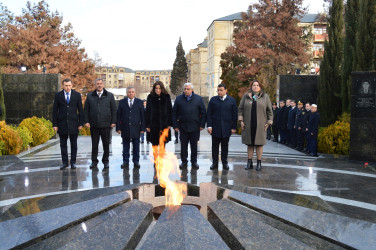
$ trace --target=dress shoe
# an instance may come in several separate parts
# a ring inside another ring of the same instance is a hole
[[[179,169],[186,169],[187,167],[187,163],[182,163],[179,165]]]
[[[65,170],[68,166],[68,164],[63,164],[62,168],[61,166],[60,169],[61,170]]]
[[[178,139],[175,139],[175,140],[174,144],[178,144]]]
[[[144,141],[142,139],[141,144],[144,144]]]
[[[134,163],[134,168],[140,169],[138,168],[140,168],[140,164],[138,163]]]
[[[129,163],[124,163],[121,165],[121,169],[128,169],[129,167]]]
[[[76,164],[75,163],[71,163],[71,169],[76,169]]]
[[[89,167],[90,169],[97,168],[97,164],[95,163],[91,163]]]
[[[225,170],[229,170],[229,166],[226,162],[226,164],[223,164],[223,169]]]
[[[210,170],[218,169],[218,164],[213,164],[210,166]]]
[[[261,164],[261,160],[257,160],[256,172],[257,171],[261,171],[262,167]]]
[[[108,163],[104,164],[104,169],[103,170],[109,169],[109,167],[110,167]]]
[[[253,163],[252,159],[248,159],[247,164],[247,166],[245,168],[246,170],[251,169],[253,169]]]
[[[199,169],[199,165],[196,163],[192,163],[192,168],[197,169]]]

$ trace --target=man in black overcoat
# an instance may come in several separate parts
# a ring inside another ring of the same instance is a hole
[[[279,109],[276,101],[272,103],[273,117],[272,131],[273,135],[273,142],[278,142],[278,137],[279,133],[278,128],[278,115]]]
[[[104,83],[102,79],[99,78],[95,80],[95,90],[89,93],[85,102],[84,110],[85,124],[86,127],[90,128],[92,144],[92,154],[91,156],[92,162],[89,169],[97,170],[98,160],[97,158],[98,154],[98,148],[99,140],[101,137],[103,148],[103,154],[102,161],[104,165],[103,171],[108,170],[109,168],[109,149],[111,128],[116,127],[116,106],[114,96],[112,93],[107,91],[104,87]]]
[[[285,101],[283,100],[282,99],[279,103],[279,109],[277,118],[277,122],[278,128],[280,135],[280,143],[285,144],[287,139],[286,135],[287,133],[287,120],[288,116],[286,116],[286,113],[288,113],[288,110],[285,104]],[[273,118],[274,120],[274,115]],[[273,124],[274,126],[274,121]]]
[[[184,93],[176,97],[173,108],[172,113],[172,121],[174,130],[180,132],[181,148],[181,162],[180,169],[186,169],[188,162],[188,143],[190,143],[191,149],[191,163],[193,169],[198,169],[199,165],[197,163],[197,144],[199,137],[200,131],[205,128],[206,118],[206,110],[202,98],[198,95],[193,92],[193,87],[192,83],[184,83]]]
[[[140,156],[140,134],[145,132],[145,112],[143,102],[141,99],[135,98],[135,87],[127,87],[127,97],[120,101],[117,112],[117,122],[116,129],[117,133],[121,134],[123,142],[123,163],[120,168],[124,169],[129,168],[130,148],[130,144],[132,141],[133,150],[133,154],[132,159],[135,168],[140,168],[139,160]]]
[[[78,134],[83,125],[84,121],[81,94],[72,89],[73,85],[71,79],[63,79],[63,90],[55,94],[55,97],[53,107],[53,127],[55,131],[59,134],[60,140],[60,144],[63,166],[59,169],[63,170],[68,167],[68,158],[67,141],[69,136],[71,147],[71,168],[76,169],[77,142]]]
[[[211,170],[219,168],[218,167],[219,145],[221,145],[221,157],[223,169],[229,169],[227,158],[228,154],[228,146],[231,134],[236,133],[237,123],[237,105],[235,99],[227,95],[227,90],[225,84],[218,84],[217,91],[218,95],[211,98],[208,105],[207,114],[207,128],[208,132],[212,137],[212,153],[213,163],[210,168]]]
[[[287,128],[289,132],[288,133],[290,137],[290,139],[288,142],[290,147],[295,148],[296,146],[296,135],[294,125],[295,127],[295,121],[297,109],[295,100],[291,100],[291,109],[289,110],[288,117],[288,121]]]

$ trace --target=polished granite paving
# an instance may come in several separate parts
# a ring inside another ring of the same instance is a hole
[[[315,200],[319,199],[322,207],[334,213],[342,214],[375,222],[376,204],[376,180],[375,163],[370,163],[366,169],[363,162],[349,161],[346,157],[340,156],[321,155],[317,158],[311,157],[282,145],[271,141],[264,147],[263,166],[262,172],[258,173],[254,170],[243,170],[247,159],[246,148],[241,142],[240,136],[232,136],[230,141],[229,158],[230,170],[222,170],[221,163],[217,171],[210,171],[211,159],[211,138],[206,132],[202,130],[199,145],[199,170],[192,170],[189,163],[187,171],[182,171],[181,176],[176,174],[171,178],[197,185],[206,182],[213,182],[219,185],[232,189],[250,193],[255,192],[273,199],[303,206],[317,206]],[[122,160],[122,150],[121,137],[114,133],[111,146],[110,167],[109,172],[102,172],[103,164],[99,164],[99,171],[91,171],[88,167],[91,161],[91,137],[80,136],[78,140],[78,147],[77,170],[68,169],[63,171],[59,169],[61,165],[60,150],[58,140],[53,139],[46,143],[16,156],[0,156],[0,213],[22,199],[60,194],[70,193],[79,191],[145,183],[157,183],[150,154],[152,149],[150,144],[141,144],[141,169],[134,169],[132,163],[129,170],[123,171],[120,167]],[[176,154],[180,159],[180,144],[169,142],[166,149]],[[306,197],[306,201],[301,202],[302,197]],[[102,152],[100,145],[99,161]]]

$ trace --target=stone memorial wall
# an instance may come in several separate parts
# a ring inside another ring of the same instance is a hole
[[[277,100],[295,99],[297,101],[316,103],[318,94],[318,75],[277,75]]]
[[[352,75],[351,104],[351,116],[350,139],[350,150],[349,154],[351,160],[369,161],[376,162],[376,141],[375,137],[376,119],[376,72],[353,72]]]
[[[58,74],[2,74],[2,84],[4,92],[4,101],[6,108],[6,122],[9,124],[13,124],[18,125],[24,118],[33,117],[31,116],[43,117],[52,121],[52,116],[54,96],[61,88],[61,76]]]

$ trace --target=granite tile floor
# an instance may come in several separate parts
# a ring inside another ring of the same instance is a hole
[[[301,195],[306,197],[319,198],[333,207],[338,206],[342,212],[353,208],[365,214],[376,214],[376,172],[372,169],[376,167],[374,163],[369,163],[369,168],[364,168],[364,162],[350,161],[345,157],[322,155],[318,158],[309,156],[280,144],[269,141],[264,148],[263,169],[259,174],[254,170],[243,170],[247,160],[246,146],[241,143],[241,136],[232,136],[230,141],[229,154],[230,170],[222,170],[221,163],[217,171],[210,171],[211,159],[211,139],[206,131],[202,131],[198,147],[199,151],[199,170],[192,170],[189,163],[187,171],[182,171],[181,176],[172,174],[171,179],[181,180],[193,184],[198,185],[203,182],[213,182],[219,185],[238,190],[248,189],[270,195],[279,200],[289,195]],[[134,169],[132,163],[129,170],[123,171],[120,167],[122,160],[122,150],[121,137],[114,132],[111,146],[110,169],[107,173],[102,171],[103,164],[99,163],[99,172],[91,171],[88,166],[91,162],[91,137],[80,136],[78,140],[78,149],[77,170],[68,169],[61,172],[60,143],[55,139],[51,140],[45,144],[15,156],[0,156],[0,212],[21,199],[100,188],[142,183],[157,183],[151,158],[151,144],[141,144],[140,170]],[[175,153],[180,160],[180,143],[176,144],[172,142],[167,143],[167,150]],[[298,203],[296,199],[286,198],[285,202]],[[100,145],[99,161],[102,155],[102,149]]]

